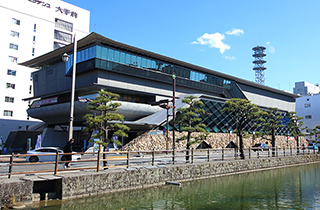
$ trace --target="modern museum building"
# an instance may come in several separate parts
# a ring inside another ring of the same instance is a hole
[[[127,142],[149,130],[166,128],[167,110],[157,106],[150,106],[151,102],[167,99],[171,100],[174,93],[176,109],[183,106],[181,100],[187,95],[193,95],[199,97],[204,103],[202,107],[206,113],[202,116],[202,121],[206,126],[208,132],[225,133],[235,129],[234,123],[231,118],[221,111],[225,101],[231,98],[245,98],[262,108],[277,107],[285,117],[287,111],[295,111],[295,99],[299,96],[215,71],[121,43],[107,38],[96,33],[92,33],[77,41],[76,72],[74,112],[74,131],[75,145],[81,148],[90,136],[80,131],[85,127],[84,115],[89,112],[87,108],[88,102],[96,97],[99,90],[103,89],[107,91],[119,94],[121,105],[118,112],[125,116],[122,123],[130,127],[129,137],[124,140]],[[42,132],[42,146],[64,146],[68,138],[68,133],[72,79],[73,43],[23,63],[21,65],[39,69],[33,72],[33,85],[34,97],[24,99],[31,102],[27,111],[29,116],[43,121],[45,125],[40,128]],[[67,62],[63,62],[61,58],[65,52],[71,57]],[[286,127],[278,129],[278,134],[287,134]],[[176,75],[175,80],[172,74]],[[170,125],[169,130],[173,129]]]

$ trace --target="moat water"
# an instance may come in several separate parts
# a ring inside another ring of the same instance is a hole
[[[139,190],[112,193],[76,199],[60,201],[44,201],[26,209],[45,209],[49,210],[64,209],[68,210],[73,209],[83,209],[87,210],[106,209],[119,209],[123,210],[130,209],[229,209],[320,209],[320,164],[311,164],[308,165],[271,170],[206,179],[188,182],[182,182],[180,186],[172,185],[168,185]]]

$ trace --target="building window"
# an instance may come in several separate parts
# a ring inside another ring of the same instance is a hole
[[[32,56],[35,56],[35,48],[32,48]]]
[[[312,107],[311,106],[311,104],[309,103],[307,103],[303,106],[306,108]]]
[[[17,59],[19,58],[13,56],[9,56],[9,62],[12,62],[17,63]]]
[[[12,118],[13,114],[13,111],[8,110],[4,110],[3,116],[11,116]]]
[[[11,89],[15,89],[15,84],[10,83],[6,83],[6,88]]]
[[[312,116],[311,115],[307,115],[306,114],[305,119],[312,119]]]
[[[21,33],[14,31],[11,30],[10,34],[12,37],[16,37],[19,38],[19,34]]]
[[[5,98],[5,102],[14,103],[14,97],[10,97],[6,96]]]
[[[54,31],[54,38],[65,42],[71,43],[72,39],[72,35],[61,31],[55,30]]]
[[[33,93],[32,92],[32,85],[30,85],[29,88],[29,94]]]
[[[58,49],[65,46],[67,45],[62,43],[56,42],[54,42],[54,50]]]
[[[36,38],[36,36],[33,36],[33,44],[35,44]]]
[[[17,76],[16,75],[16,70],[12,70],[8,69],[7,71],[7,75]]]
[[[34,24],[34,32],[36,32],[36,24]]]
[[[65,30],[72,32],[73,30],[73,24],[69,22],[64,21],[56,18],[55,21],[55,27]]]
[[[20,20],[18,20],[14,18],[12,18],[12,23],[16,25],[20,25]]]
[[[18,45],[11,43],[10,42],[9,48],[11,49],[18,50]]]
[[[306,133],[310,133],[309,134],[314,130],[312,129],[306,129]]]

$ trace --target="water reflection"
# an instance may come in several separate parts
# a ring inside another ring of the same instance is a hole
[[[320,190],[320,163],[310,165],[281,169],[215,178],[182,183],[181,187],[175,186],[164,186],[140,190],[136,190],[109,194],[99,195],[66,201],[47,202],[48,206],[44,207],[36,206],[32,209],[139,209],[315,209],[320,208],[319,196]]]

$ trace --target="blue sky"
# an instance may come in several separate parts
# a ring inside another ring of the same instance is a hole
[[[295,82],[306,81],[313,84],[320,83],[320,40],[320,0],[268,0],[264,1],[244,0],[122,0],[64,0],[64,1],[91,11],[90,32],[96,32],[111,39],[130,45],[227,74],[251,81],[255,80],[253,65],[252,48],[258,45],[266,46],[266,58],[265,85],[278,89],[292,92]]]

